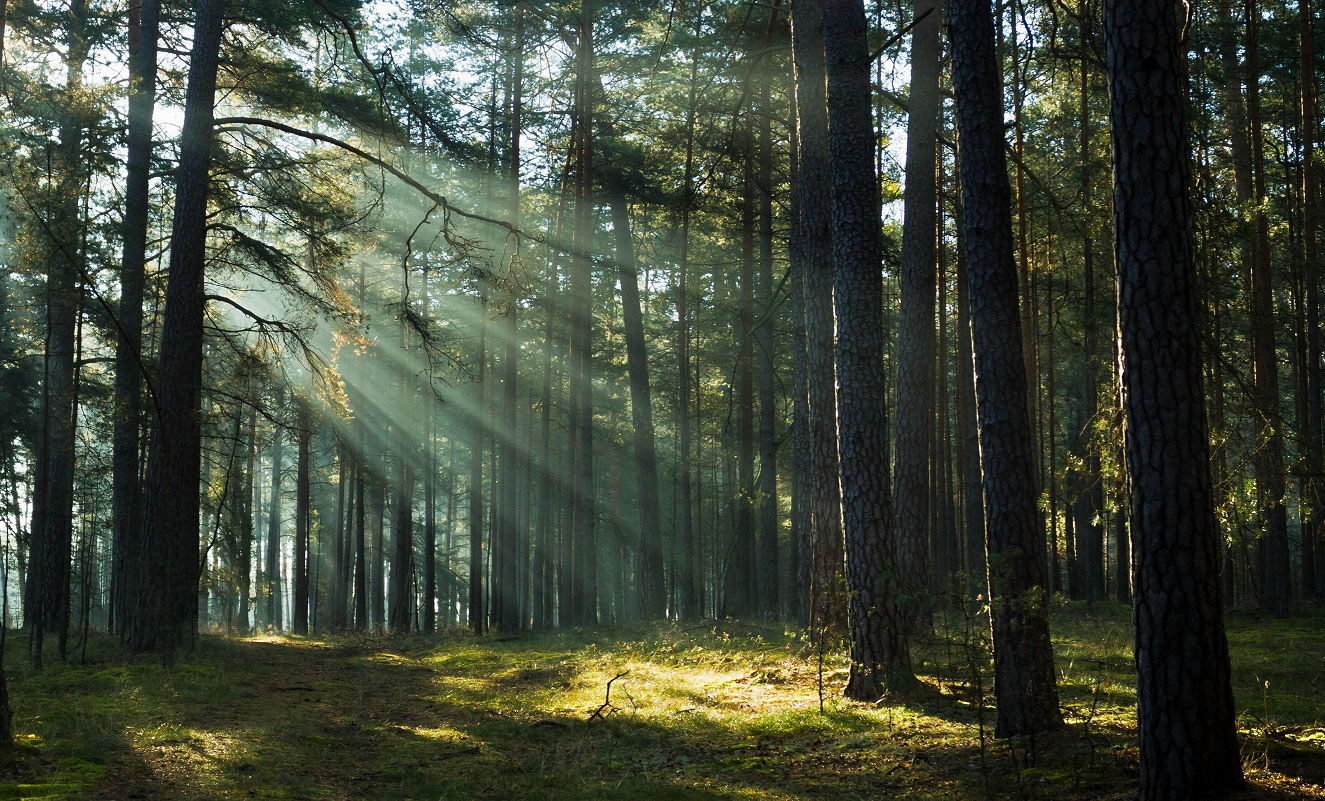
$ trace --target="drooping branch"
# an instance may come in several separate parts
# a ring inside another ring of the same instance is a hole
[[[504,228],[513,235],[541,242],[541,236],[525,232],[506,221],[456,208],[443,196],[430,189],[392,164],[348,142],[325,134],[262,118],[243,116],[217,118],[214,122],[215,127],[251,125],[268,128],[299,137],[337,147],[375,165],[391,174],[439,206],[446,213]]]

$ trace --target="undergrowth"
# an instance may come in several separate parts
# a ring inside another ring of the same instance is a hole
[[[12,637],[7,661],[15,707],[16,749],[4,760],[0,798],[410,799],[439,798],[707,798],[1126,799],[1134,796],[1137,761],[1129,611],[1121,606],[1056,608],[1052,624],[1065,725],[1060,731],[1015,741],[994,739],[987,623],[952,612],[936,618],[934,636],[917,645],[915,666],[927,690],[903,702],[851,703],[837,697],[847,673],[843,654],[829,651],[821,669],[829,694],[820,713],[818,654],[801,634],[777,626],[728,622],[474,638],[457,631],[432,637],[201,637],[194,652],[171,670],[122,658],[113,639],[93,637],[84,662],[50,663],[41,673],[28,673],[21,637]],[[1253,798],[1325,797],[1325,617],[1307,610],[1283,621],[1235,616],[1228,622],[1241,740]]]

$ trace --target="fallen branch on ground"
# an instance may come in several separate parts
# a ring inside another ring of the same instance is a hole
[[[627,675],[629,671],[619,673],[607,682],[605,700],[603,704],[599,707],[587,718],[586,723],[595,719],[601,719],[605,717],[604,712],[607,711],[607,715],[618,710],[610,702],[611,689],[613,682]]]

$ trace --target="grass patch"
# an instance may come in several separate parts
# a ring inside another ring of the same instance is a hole
[[[93,638],[86,663],[55,664],[30,675],[21,647],[11,649],[9,667],[19,744],[0,772],[0,800],[33,798],[373,799],[538,797],[551,799],[708,798],[1124,799],[1134,796],[1136,764],[1130,610],[1102,603],[1089,611],[1071,604],[1055,609],[1053,626],[1066,728],[1031,741],[994,741],[987,658],[973,660],[986,693],[976,694],[962,620],[938,620],[936,637],[918,647],[915,663],[930,691],[907,703],[855,704],[837,697],[847,669],[841,653],[826,654],[824,712],[819,711],[817,657],[796,633],[770,626],[729,623],[473,638],[456,633],[433,637],[205,637],[174,670],[123,659],[109,638]],[[1255,798],[1325,797],[1325,616],[1306,610],[1301,617],[1283,621],[1233,616],[1228,625],[1244,753]],[[604,702],[607,681],[618,674],[604,715],[587,720]]]

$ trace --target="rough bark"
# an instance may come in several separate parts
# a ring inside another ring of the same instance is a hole
[[[935,350],[934,335],[936,276],[936,204],[937,130],[939,103],[939,14],[931,13],[912,28],[911,73],[906,141],[905,187],[900,280],[900,315],[897,338],[897,376],[895,518],[900,597],[898,602],[909,631],[916,634],[926,628],[922,620],[929,606],[928,547],[930,508],[930,468]],[[931,0],[915,0],[913,11],[916,17],[932,6]]]
[[[909,691],[914,684],[906,630],[897,605],[897,565],[889,482],[888,442],[884,406],[880,202],[877,182],[871,169],[860,168],[873,163],[873,132],[867,27],[862,0],[828,0],[823,9],[831,178],[831,205],[835,306],[838,328],[836,363],[839,384],[838,413],[843,518],[847,558],[851,668],[845,695],[860,700]],[[932,239],[933,222],[925,233]]]
[[[126,643],[131,651],[161,650],[167,663],[173,660],[174,649],[191,630],[197,593],[199,538],[200,413],[203,334],[206,221],[214,99],[226,0],[199,0],[196,7],[193,41],[180,140],[165,313],[162,327],[160,364],[153,438],[146,474],[144,498],[143,550],[146,555],[134,617]]]
[[[1011,215],[1011,193],[1006,164],[1000,72],[994,48],[994,21],[989,5],[981,0],[948,0],[948,21],[961,156],[963,250],[967,269],[989,566],[997,709],[996,733],[1001,736],[1028,734],[1061,724],[1047,619],[1041,519],[1036,506],[1032,444]]]
[[[797,105],[798,179],[792,189],[797,213],[792,223],[791,260],[801,265],[804,286],[810,446],[807,483],[812,529],[807,539],[812,567],[810,579],[810,627],[813,638],[834,637],[846,632],[846,596],[838,448],[838,428],[834,350],[833,268],[829,154],[822,0],[798,2],[792,13],[793,51]]]
[[[1142,799],[1207,798],[1240,787],[1242,780],[1219,584],[1219,533],[1215,518],[1196,319],[1195,271],[1191,254],[1189,189],[1178,7],[1170,0],[1111,0],[1105,4],[1105,35],[1113,135],[1115,248],[1117,254],[1123,385],[1137,585],[1135,613]]]
[[[152,126],[155,97],[160,0],[144,0],[130,5],[129,31],[130,92],[128,102],[126,177],[124,192],[123,244],[120,275],[120,294],[115,368],[114,425],[112,437],[112,582],[113,614],[118,631],[122,634],[131,595],[127,581],[141,570],[140,550],[142,492],[139,477],[139,448],[142,407],[142,329],[147,227],[150,210],[149,175],[152,146]]]

